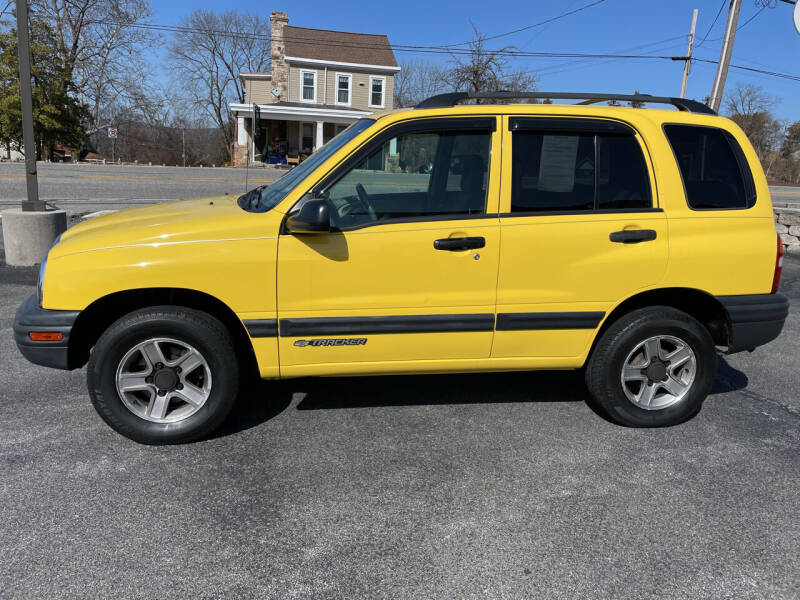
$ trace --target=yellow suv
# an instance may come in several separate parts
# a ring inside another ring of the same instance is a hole
[[[13,330],[20,350],[33,363],[70,370],[88,364],[88,391],[101,417],[120,433],[142,443],[173,443],[203,437],[221,423],[235,402],[241,373],[252,365],[264,379],[316,376],[582,368],[592,397],[610,419],[628,426],[667,426],[695,416],[714,381],[717,347],[728,353],[751,349],[777,338],[788,312],[788,300],[777,292],[782,258],[767,183],[755,153],[741,129],[702,104],[684,99],[643,96],[501,92],[489,94],[453,93],[432,97],[415,107],[359,120],[273,184],[244,194],[158,204],[92,219],[66,231],[42,264],[38,292],[20,307]],[[679,111],[596,105],[607,100],[671,104]],[[580,99],[580,104],[507,103],[538,98]],[[458,104],[468,100],[502,100],[505,104]]]

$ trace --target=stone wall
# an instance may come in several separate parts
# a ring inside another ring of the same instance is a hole
[[[779,207],[775,206],[774,209],[776,220],[776,228],[781,237],[787,252],[793,254],[800,255],[800,208]]]

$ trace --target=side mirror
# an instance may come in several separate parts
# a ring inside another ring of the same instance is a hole
[[[294,234],[311,234],[326,233],[330,232],[330,224],[329,209],[325,200],[314,198],[305,202],[297,213],[287,218],[286,223],[287,232]]]

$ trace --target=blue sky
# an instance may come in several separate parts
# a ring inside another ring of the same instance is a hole
[[[438,45],[465,41],[471,37],[470,19],[486,35],[493,35],[529,25],[589,4],[592,0],[532,1],[512,1],[462,0],[457,2],[406,0],[396,3],[311,1],[299,2],[252,2],[235,6],[250,13],[285,10],[292,25],[370,33],[386,33],[393,44]],[[729,0],[607,0],[600,4],[547,25],[488,42],[491,47],[513,44],[523,51],[684,55],[693,8],[699,8],[696,44],[701,41],[724,1],[725,7],[709,37],[695,52],[696,57],[718,60]],[[539,76],[538,89],[551,91],[640,92],[658,95],[679,95],[683,63],[661,60],[600,60],[524,58],[515,60],[514,67],[532,71]],[[792,6],[778,0],[776,7],[765,9],[737,33],[732,63],[800,76],[800,36],[792,25]],[[782,99],[774,108],[777,116],[793,121],[800,120],[800,82],[731,69],[726,87],[742,82],[761,85],[769,95]],[[175,24],[197,7],[217,11],[233,6],[210,0],[153,1],[155,23]],[[716,66],[695,62],[690,76],[687,96],[701,99],[709,94]],[[740,27],[759,11],[754,0],[743,0],[739,23]],[[445,62],[443,55],[419,55],[397,52],[398,61],[419,58]]]

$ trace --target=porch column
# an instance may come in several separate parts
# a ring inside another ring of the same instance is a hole
[[[237,129],[238,139],[237,141],[240,146],[247,146],[247,134],[245,124],[245,118],[241,116],[237,116]]]
[[[319,149],[324,144],[323,137],[323,121],[316,121],[316,144],[314,150]]]

